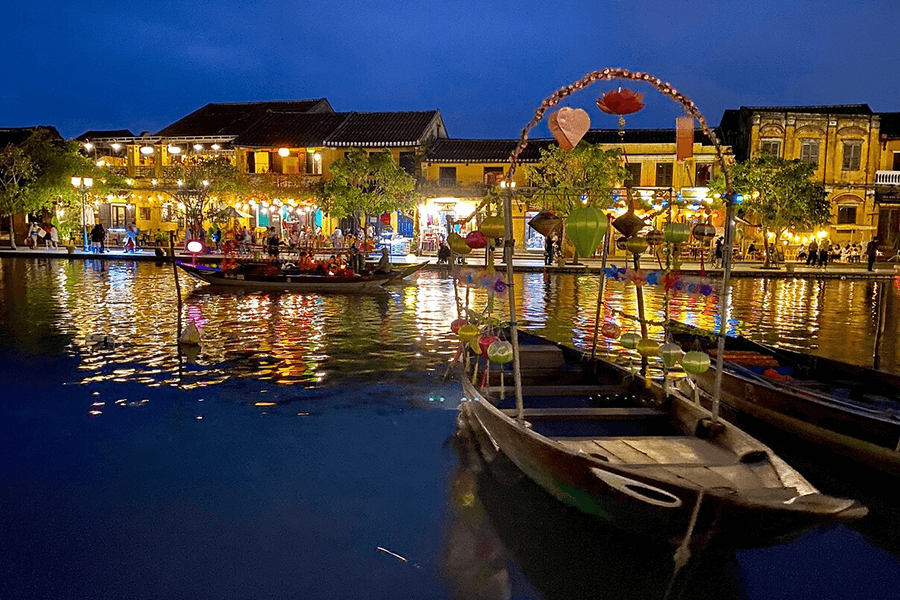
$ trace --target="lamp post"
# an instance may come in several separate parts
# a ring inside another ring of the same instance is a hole
[[[71,181],[72,185],[81,192],[81,211],[83,235],[83,251],[87,253],[89,244],[88,241],[88,233],[87,229],[85,208],[87,189],[93,186],[93,179],[89,177],[72,176]]]

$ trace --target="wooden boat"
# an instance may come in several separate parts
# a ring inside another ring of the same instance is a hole
[[[212,285],[256,289],[271,289],[297,291],[349,293],[369,293],[381,291],[386,284],[406,277],[422,269],[428,261],[420,263],[401,269],[395,269],[388,273],[353,274],[347,275],[324,275],[294,272],[274,269],[270,264],[258,264],[248,263],[226,271],[216,268],[200,265],[194,265],[176,261],[179,267],[194,278]]]
[[[560,500],[627,531],[676,543],[715,539],[738,547],[765,545],[822,524],[851,520],[866,515],[866,508],[854,501],[823,495],[768,448],[728,422],[711,420],[709,412],[679,394],[665,394],[662,387],[609,362],[590,358],[580,351],[519,331],[521,389],[525,407],[519,421],[508,377],[501,390],[499,369],[467,349],[471,372],[461,377],[467,401],[461,404],[458,426],[475,440],[486,461],[502,452],[528,476]]]
[[[766,346],[741,337],[727,337],[723,356],[722,401],[739,413],[766,422],[802,439],[830,449],[865,464],[887,472],[900,475],[900,377],[889,373],[798,352]],[[718,355],[707,332],[678,323],[674,340],[687,349],[698,345],[709,353],[714,362]],[[712,394],[715,373],[710,371],[697,377],[697,384],[706,394]]]

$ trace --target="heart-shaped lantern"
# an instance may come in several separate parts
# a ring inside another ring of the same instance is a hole
[[[587,112],[582,109],[574,109],[567,107],[563,107],[551,115],[548,120],[548,127],[561,148],[568,151],[573,149],[580,141],[590,127],[590,118]]]

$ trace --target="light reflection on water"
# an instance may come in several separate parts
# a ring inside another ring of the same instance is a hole
[[[414,285],[393,287],[386,294],[353,296],[218,290],[182,277],[185,322],[192,321],[202,328],[202,348],[179,369],[176,339],[175,287],[171,268],[147,263],[113,263],[2,259],[0,269],[5,310],[0,323],[27,352],[65,352],[78,358],[83,383],[106,381],[134,381],[148,385],[207,386],[237,377],[321,387],[336,379],[366,377],[374,374],[439,368],[456,351],[448,325],[455,317],[452,282],[441,272],[422,272]],[[857,280],[758,279],[735,278],[729,330],[762,341],[859,364],[872,364],[879,283]],[[520,326],[540,332],[552,338],[589,348],[593,336],[599,278],[592,276],[528,274],[516,275]],[[709,329],[718,328],[718,297],[674,292],[669,307],[671,318]],[[897,343],[896,299],[899,280],[886,282],[887,322],[882,351],[882,369],[900,371],[900,347]],[[603,296],[608,307],[635,314],[635,286],[610,280]],[[648,319],[664,320],[664,298],[659,286],[643,287]],[[485,290],[459,290],[462,302],[480,311],[488,298]],[[625,358],[625,351],[601,336],[599,352]],[[498,296],[495,314],[505,320],[509,312],[504,297]],[[624,331],[637,330],[636,324],[619,317]],[[651,335],[661,336],[660,327],[650,327]]]

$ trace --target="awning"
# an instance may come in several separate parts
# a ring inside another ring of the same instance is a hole
[[[227,207],[229,208],[225,211],[225,215],[229,218],[248,218],[246,219],[252,218],[252,215],[246,213],[241,211],[234,207]]]

